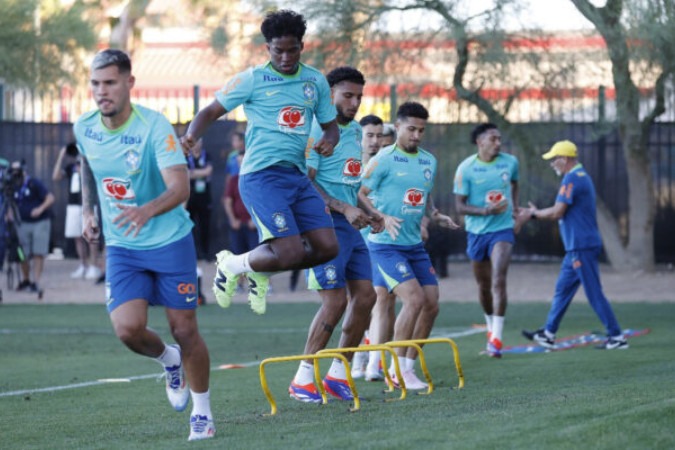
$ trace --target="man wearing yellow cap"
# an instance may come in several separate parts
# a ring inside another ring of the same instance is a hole
[[[577,159],[577,146],[570,141],[565,140],[555,143],[548,153],[543,154],[543,159],[551,160],[551,166],[563,179],[554,205],[544,209],[539,209],[530,202],[529,208],[521,210],[521,215],[526,214],[532,219],[558,220],[561,235],[566,252],[557,282],[553,299],[545,327],[535,331],[522,330],[522,335],[546,348],[555,348],[555,334],[566,311],[581,283],[592,307],[607,330],[608,339],[597,349],[628,349],[628,344],[615,317],[613,310],[602,290],[598,264],[598,258],[602,250],[602,243],[596,219],[596,195],[592,180]]]

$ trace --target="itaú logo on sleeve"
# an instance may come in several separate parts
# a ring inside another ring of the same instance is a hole
[[[116,200],[129,200],[135,198],[135,193],[132,188],[130,180],[126,180],[115,178],[109,177],[111,178],[104,178],[102,181],[103,186],[103,190],[107,196],[112,197]]]
[[[350,158],[345,161],[343,168],[343,174],[345,177],[356,178],[360,177],[362,170],[362,165],[361,161],[354,158]]]
[[[404,193],[403,203],[408,206],[412,206],[415,207],[420,206],[424,206],[425,202],[425,198],[424,191],[416,188],[410,188]]]
[[[287,131],[291,131],[299,127],[303,127],[305,124],[305,112],[304,108],[295,106],[286,106],[280,110],[277,120],[278,125],[283,129]]]

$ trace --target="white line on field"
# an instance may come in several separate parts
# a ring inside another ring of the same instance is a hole
[[[25,395],[39,393],[46,393],[64,390],[81,388],[108,384],[112,382],[131,381],[141,380],[161,377],[162,374],[153,373],[155,374],[148,374],[121,378],[107,379],[103,379],[92,381],[65,385],[12,391],[4,392],[0,392],[0,398]],[[465,330],[457,332],[450,332],[440,329],[433,333],[431,337],[458,338],[486,332],[481,328],[470,328]],[[229,366],[250,367],[258,366],[260,361],[252,361],[248,362],[232,364]],[[213,371],[225,370],[227,369],[217,366],[210,369]]]

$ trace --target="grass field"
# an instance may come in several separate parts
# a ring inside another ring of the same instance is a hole
[[[280,411],[276,417],[264,416],[271,410],[260,388],[256,362],[268,357],[301,353],[307,330],[317,304],[272,304],[265,317],[257,317],[241,304],[224,311],[212,304],[200,310],[200,327],[209,347],[214,369],[222,364],[251,363],[248,368],[211,371],[211,395],[217,430],[215,440],[190,443],[189,448],[266,449],[290,448],[493,449],[559,448],[638,449],[675,448],[675,360],[673,356],[675,304],[621,304],[614,307],[622,326],[635,329],[650,328],[652,333],[631,340],[629,351],[601,351],[586,347],[553,353],[507,355],[499,361],[478,354],[484,346],[483,333],[456,338],[466,379],[464,390],[451,390],[457,379],[447,346],[427,346],[426,355],[437,389],[430,397],[411,395],[403,402],[386,402],[380,383],[356,382],[363,400],[361,411],[349,414],[347,403],[337,402],[319,406],[296,403],[287,397],[286,389],[297,368],[296,362],[268,366],[269,381]],[[113,335],[104,306],[0,306],[0,449],[160,449],[186,448],[189,410],[176,414],[166,402],[159,364],[128,352]],[[537,327],[544,321],[547,304],[515,304],[509,308],[505,336],[505,345],[525,344],[519,329]],[[477,304],[443,304],[433,333],[439,335],[464,331],[483,319]],[[571,306],[558,337],[599,329],[599,323],[588,305],[579,301]],[[152,310],[151,326],[168,340],[168,331],[162,310]],[[89,383],[100,379],[131,378],[129,383]],[[321,368],[326,371],[330,362],[324,361]]]

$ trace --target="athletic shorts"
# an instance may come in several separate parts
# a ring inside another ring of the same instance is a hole
[[[17,232],[20,244],[26,257],[33,256],[46,256],[49,252],[49,244],[51,229],[51,219],[46,219],[35,222],[31,222],[23,221],[17,228]]]
[[[66,238],[77,238],[82,237],[83,230],[82,215],[82,206],[74,204],[72,205],[67,205],[65,223],[65,234],[64,232]]]
[[[374,286],[386,287],[390,293],[397,285],[412,279],[416,278],[420,285],[438,285],[433,266],[423,243],[406,246],[368,242],[368,246],[371,256]]]
[[[332,216],[339,247],[339,252],[336,258],[324,264],[305,270],[308,289],[317,290],[345,288],[347,280],[372,280],[372,272],[369,251],[359,231],[350,224],[343,214],[333,212]]]
[[[466,252],[469,258],[473,261],[485,261],[489,259],[495,244],[499,242],[506,242],[513,245],[515,243],[515,239],[513,229],[507,229],[489,233],[479,234],[468,233],[467,242],[467,248]]]
[[[117,246],[107,246],[106,290],[107,308],[109,312],[128,301],[136,299],[144,299],[151,305],[160,305],[173,309],[189,310],[197,307],[197,278],[196,255],[192,233],[188,233],[184,238],[159,248],[141,250],[129,249]]]
[[[323,228],[333,228],[333,224],[329,210],[324,201],[307,176],[294,167],[272,166],[256,172],[240,175],[239,182],[239,188],[242,199],[258,230],[259,242],[263,242],[271,239],[298,235],[313,230]]]

